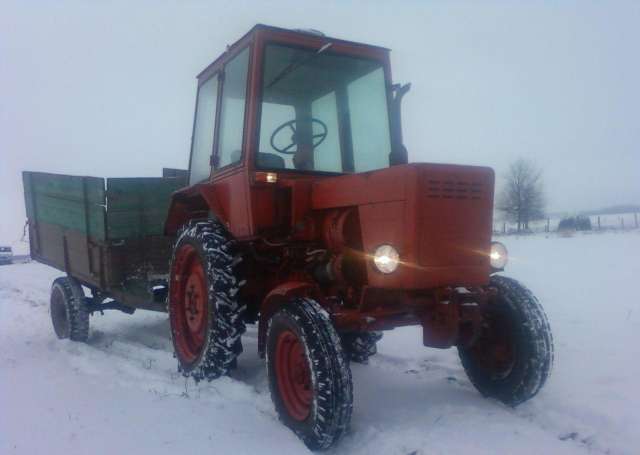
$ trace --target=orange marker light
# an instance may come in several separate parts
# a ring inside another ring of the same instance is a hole
[[[256,182],[267,183],[276,183],[278,179],[278,177],[276,173],[270,172],[256,172],[255,175],[255,180]]]

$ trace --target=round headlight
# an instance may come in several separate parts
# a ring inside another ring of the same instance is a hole
[[[387,274],[394,272],[397,268],[399,263],[399,255],[396,249],[390,245],[380,245],[376,250],[374,254],[373,260],[376,267],[380,272]]]
[[[502,243],[498,242],[492,242],[491,246],[490,257],[490,264],[493,269],[502,270],[507,265],[508,259],[508,253],[506,247]]]

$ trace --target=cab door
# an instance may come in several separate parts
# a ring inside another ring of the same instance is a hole
[[[245,238],[251,235],[248,194],[248,173],[245,165],[247,152],[245,128],[247,113],[247,92],[251,46],[247,46],[240,50],[227,61],[220,73],[219,80],[220,87],[216,129],[212,159],[212,181],[217,200],[224,212],[227,226],[231,233],[237,238]]]
[[[213,72],[207,72],[199,81],[189,171],[189,184],[198,186],[200,191],[211,207],[215,207],[215,216],[222,221],[236,238],[248,237],[251,233],[248,206],[248,178],[245,165],[246,147],[244,138],[247,106],[247,89],[250,49],[249,45],[230,54],[225,63]]]

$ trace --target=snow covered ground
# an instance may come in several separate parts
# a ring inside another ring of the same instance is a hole
[[[512,253],[508,274],[523,281],[539,296],[547,312],[555,335],[556,362],[550,381],[540,395],[515,410],[481,397],[470,385],[453,350],[441,351],[422,347],[420,329],[408,328],[387,332],[379,347],[380,353],[367,365],[353,365],[355,408],[350,433],[332,453],[341,454],[536,453],[590,453],[629,454],[640,452],[640,307],[635,285],[640,277],[640,231],[621,234],[580,235],[570,238],[536,236],[504,239]],[[92,317],[92,335],[87,345],[57,340],[51,327],[48,310],[49,285],[60,273],[38,263],[0,266],[0,454],[100,454],[105,453],[168,454],[185,453],[296,454],[309,452],[288,429],[279,424],[270,400],[263,362],[256,355],[256,328],[251,328],[243,340],[246,349],[233,376],[199,386],[179,376],[172,356],[166,315],[139,311],[133,317],[113,312]]]

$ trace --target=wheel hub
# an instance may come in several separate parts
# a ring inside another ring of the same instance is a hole
[[[513,367],[515,360],[516,353],[514,349],[513,331],[500,313],[496,313],[486,315],[486,324],[480,337],[470,350],[474,352],[480,366],[496,378],[506,377]]]
[[[201,354],[205,344],[208,318],[208,293],[204,269],[202,262],[196,249],[192,245],[186,244],[177,251],[173,280],[174,291],[171,296],[172,300],[171,304],[176,306],[171,313],[174,338],[177,352],[183,361],[188,363],[192,362]]]
[[[185,294],[184,299],[185,303],[184,308],[185,316],[190,329],[196,333],[200,331],[203,323],[204,323],[206,295],[203,295],[203,289],[205,289],[205,285],[197,267],[196,268],[192,267],[185,288]]]
[[[63,295],[59,288],[54,288],[51,297],[51,315],[52,321],[56,335],[60,338],[67,338],[69,335],[69,322],[67,316],[66,308]]]
[[[296,334],[288,330],[280,334],[277,341],[275,358],[278,387],[285,407],[292,418],[299,421],[305,420],[310,414],[313,397],[311,374],[304,347]]]

